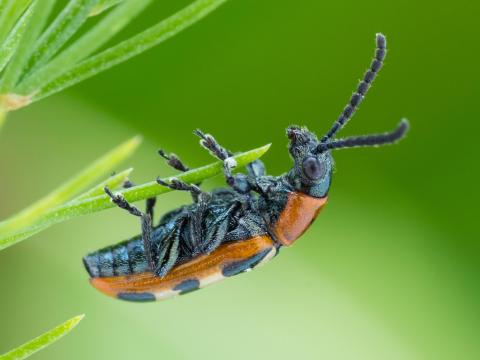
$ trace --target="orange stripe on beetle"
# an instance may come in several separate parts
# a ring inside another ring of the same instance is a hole
[[[149,272],[123,276],[96,278],[90,279],[91,284],[100,291],[107,295],[125,300],[136,301],[150,301],[166,299],[176,295],[186,293],[204,287],[262,264],[273,258],[277,251],[273,241],[268,235],[254,237],[250,239],[223,244],[210,254],[200,256],[188,262],[176,266],[163,278]]]

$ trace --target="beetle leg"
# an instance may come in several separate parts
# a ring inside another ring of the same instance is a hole
[[[182,171],[180,172],[185,172],[190,170],[180,159],[177,155],[172,153],[170,154],[165,153],[162,149],[158,149],[158,154],[165,159],[167,164],[177,170]]]
[[[141,218],[142,236],[146,256],[149,266],[152,271],[155,269],[155,262],[152,255],[152,219],[149,213],[143,214],[139,209],[132,205],[128,203],[128,202],[121,193],[112,193],[108,187],[105,187],[104,189],[107,195],[110,197],[111,201],[119,207],[127,211],[131,214]]]
[[[186,249],[187,251],[192,257],[198,255],[202,252],[201,249],[201,243],[204,239],[204,234],[203,225],[206,214],[211,197],[210,193],[202,193],[198,196],[199,200],[195,211],[191,212],[189,218],[189,224],[188,222],[189,229],[188,236],[182,244]]]
[[[146,201],[146,212],[150,217],[153,221],[154,217],[154,209],[156,202],[156,197],[151,197],[153,198],[148,198]],[[128,179],[126,180],[125,180],[123,184],[123,188],[130,188],[136,185]]]
[[[190,168],[184,164],[182,160],[175,154],[172,153],[168,154],[161,149],[158,149],[158,154],[165,159],[167,164],[177,170],[182,171],[180,172],[185,172],[190,170]],[[192,198],[194,202],[198,202],[198,194],[194,193],[192,193]],[[195,184],[198,188],[201,184],[201,182]]]
[[[264,163],[259,159],[258,159],[251,163],[250,163],[246,166],[248,174],[253,177],[257,178],[258,177],[265,176],[266,174],[266,169]]]
[[[179,251],[180,236],[185,219],[185,216],[176,221],[175,225],[171,231],[167,236],[161,243],[158,253],[158,262],[153,272],[158,276],[163,277],[172,269],[178,259]]]
[[[234,189],[238,193],[245,195],[249,194],[252,189],[245,175],[241,174],[232,175],[232,171],[237,165],[232,153],[224,148],[217,142],[213,136],[209,134],[205,134],[201,131],[197,129],[194,133],[201,138],[200,143],[203,147],[209,151],[211,155],[224,162],[223,168],[223,172],[228,185]],[[252,165],[252,171],[254,171],[254,167]],[[258,166],[258,170],[260,170],[260,166]]]
[[[211,253],[214,250],[223,242],[228,231],[228,227],[231,219],[233,215],[242,205],[239,201],[233,204],[233,205],[214,221],[214,223],[209,226],[209,229],[206,234],[205,238],[201,247],[202,253],[207,254]]]
[[[185,191],[189,191],[192,195],[192,197],[196,197],[198,200],[198,196],[203,193],[200,188],[196,185],[192,184],[188,184],[180,180],[175,178],[171,179],[170,183],[168,183],[164,181],[159,178],[156,179],[158,180],[156,180],[158,184],[169,188],[173,190]]]

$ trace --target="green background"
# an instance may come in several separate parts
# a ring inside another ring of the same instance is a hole
[[[64,223],[0,253],[0,354],[81,312],[87,317],[71,335],[36,355],[36,359],[370,359],[480,359],[480,258],[478,230],[478,136],[479,132],[478,7],[473,1],[279,1],[232,0],[202,22],[159,47],[78,86],[11,115],[0,136],[0,217],[5,217],[33,202],[110,148],[137,133],[145,137],[141,149],[124,165],[136,167],[131,180],[141,182],[172,173],[154,153],[158,146],[177,153],[192,167],[211,161],[191,132],[196,126],[212,133],[231,150],[245,150],[271,142],[273,146],[264,159],[270,174],[280,174],[290,166],[283,129],[291,123],[304,125],[322,135],[338,115],[372,57],[375,32],[387,34],[390,52],[380,77],[343,136],[391,130],[402,116],[409,117],[412,127],[407,139],[396,147],[339,151],[334,154],[337,167],[330,194],[329,205],[302,239],[264,268],[183,297],[159,303],[133,304],[107,298],[90,287],[80,259],[85,253],[139,233],[139,221],[116,209]],[[169,15],[189,1],[158,2],[121,35],[126,36]],[[169,194],[159,198],[157,215],[190,200],[186,194]],[[208,182],[207,188],[223,185],[221,177]]]

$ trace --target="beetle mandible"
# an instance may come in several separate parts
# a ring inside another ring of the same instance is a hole
[[[288,149],[295,164],[288,172],[280,176],[267,176],[262,162],[258,160],[247,166],[247,174],[232,174],[236,165],[231,152],[222,147],[211,135],[196,130],[195,134],[199,136],[201,145],[215,157],[223,161],[223,171],[229,188],[215,190],[209,193],[201,191],[199,184],[191,185],[175,179],[168,183],[158,180],[159,185],[192,193],[193,204],[183,206],[164,215],[157,226],[152,226],[153,210],[156,199],[148,199],[145,214],[126,201],[120,193],[114,193],[105,188],[113,203],[132,214],[141,218],[142,233],[134,238],[92,253],[84,257],[84,264],[91,277],[92,285],[107,295],[130,301],[147,301],[160,300],[201,288],[225,278],[247,271],[265,263],[275,256],[281,247],[292,245],[311,224],[326,203],[331,181],[333,165],[331,150],[364,146],[376,146],[393,143],[403,138],[408,128],[408,123],[405,119],[391,132],[381,134],[335,139],[336,135],[352,116],[370,87],[382,65],[386,54],[386,38],[381,34],[377,34],[375,56],[369,68],[341,114],[326,134],[319,139],[304,127],[291,126],[286,131],[290,141]],[[189,168],[176,156],[159,151],[171,167],[186,172]]]

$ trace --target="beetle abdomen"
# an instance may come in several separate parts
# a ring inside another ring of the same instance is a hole
[[[100,277],[106,277],[128,275],[143,272],[147,270],[148,266],[145,255],[142,238],[138,237],[94,252],[87,255],[83,258],[84,265],[92,278]]]
[[[228,277],[233,276],[254,268],[268,261],[277,253],[277,249],[271,238],[267,235],[263,235],[244,240],[225,243],[208,255],[201,255],[185,263],[177,265],[164,277],[159,277],[148,271],[132,275],[104,277],[94,277],[90,281],[93,286],[107,295],[130,301],[151,301],[165,299],[180,294],[184,294],[209,285]]]

